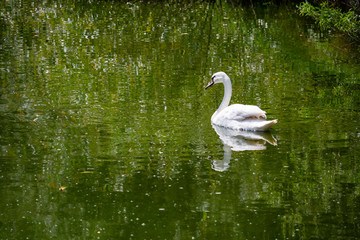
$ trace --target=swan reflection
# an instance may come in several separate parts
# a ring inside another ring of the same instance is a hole
[[[228,169],[230,165],[231,155],[232,151],[262,150],[266,150],[266,143],[268,143],[275,146],[277,143],[276,139],[272,136],[270,132],[262,132],[242,131],[221,127],[213,124],[212,126],[218,135],[219,135],[220,139],[224,145],[223,149],[224,151],[224,160],[212,160],[212,168],[217,171],[224,171]]]

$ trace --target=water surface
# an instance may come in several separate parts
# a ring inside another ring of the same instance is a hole
[[[358,50],[337,33],[322,32],[305,19],[299,17],[292,6],[243,7],[230,4],[188,3],[150,3],[146,2],[124,3],[113,2],[29,1],[4,1],[1,7],[0,69],[1,73],[0,110],[0,235],[2,239],[216,239],[353,239],[360,237],[359,223],[360,201],[359,137],[360,71]],[[225,130],[213,128],[209,119],[220,103],[224,90],[219,84],[206,91],[204,89],[212,74],[218,71],[228,72],[233,84],[233,103],[256,104],[268,113],[268,118],[280,120],[270,132],[264,134],[248,133],[234,137]]]

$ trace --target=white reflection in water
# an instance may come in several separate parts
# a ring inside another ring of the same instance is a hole
[[[212,168],[217,171],[224,171],[228,169],[230,165],[231,155],[232,151],[244,151],[251,150],[249,151],[262,150],[266,150],[266,143],[268,143],[275,146],[277,143],[276,139],[272,136],[270,132],[262,132],[242,131],[226,128],[214,125],[212,125],[218,135],[219,135],[220,139],[224,145],[223,149],[224,151],[224,160],[212,160]]]

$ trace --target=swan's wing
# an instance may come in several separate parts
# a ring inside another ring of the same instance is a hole
[[[232,129],[240,131],[248,130],[249,131],[266,131],[273,125],[277,123],[277,120],[273,120],[269,121],[262,119],[247,119],[242,121],[230,120],[225,120],[220,118],[218,118],[213,121],[213,124]]]
[[[262,110],[259,107],[252,105],[234,104],[227,107],[220,112],[219,115],[221,114],[225,119],[229,120],[242,121],[248,119],[266,119],[266,112]]]
[[[227,107],[218,113],[216,111],[211,120],[213,124],[221,126],[228,128],[241,130],[260,131],[266,131],[273,125],[277,123],[277,120],[267,121],[266,118],[266,112],[260,109],[259,107],[252,105],[233,104]]]

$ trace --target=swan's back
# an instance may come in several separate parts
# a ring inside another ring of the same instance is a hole
[[[215,112],[213,116],[212,117],[212,121],[225,121],[229,120],[242,121],[249,119],[266,119],[266,112],[262,110],[258,107],[254,105],[233,104],[227,107],[219,112]]]
[[[269,129],[273,125],[278,122],[276,121],[278,120],[266,121],[266,112],[262,110],[258,107],[253,105],[234,104],[227,107],[219,112],[215,112],[211,119],[212,123],[216,125],[234,129],[243,130],[261,131],[265,131]]]

